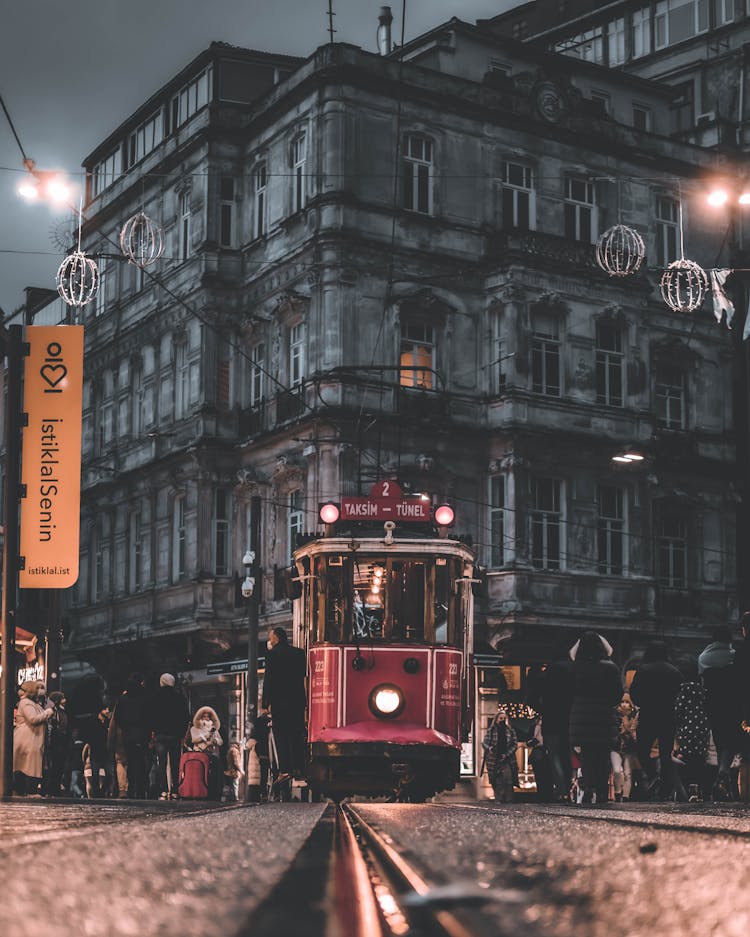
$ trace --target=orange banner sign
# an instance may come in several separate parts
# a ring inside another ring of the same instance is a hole
[[[21,479],[27,491],[21,502],[20,527],[20,555],[25,558],[19,581],[20,588],[64,588],[73,585],[78,577],[79,561],[81,441],[83,361],[83,326],[28,326],[25,331],[25,338],[31,349],[24,368],[24,410],[28,416],[28,423],[23,430]]]

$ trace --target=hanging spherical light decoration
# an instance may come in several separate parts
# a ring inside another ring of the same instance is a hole
[[[709,289],[709,282],[706,272],[695,262],[683,257],[669,264],[662,274],[660,285],[661,294],[665,303],[675,312],[692,312],[700,307]]]
[[[128,261],[142,268],[154,263],[162,255],[164,248],[163,234],[160,227],[141,210],[125,222],[121,230],[119,239],[121,248]]]
[[[97,264],[83,252],[79,249],[68,255],[59,266],[56,276],[56,281],[58,292],[64,301],[70,306],[81,307],[85,305],[95,298],[99,289],[100,278]]]
[[[646,251],[643,239],[636,230],[625,225],[618,224],[611,227],[600,236],[596,245],[596,259],[599,267],[613,277],[625,277],[636,273],[644,260]]]

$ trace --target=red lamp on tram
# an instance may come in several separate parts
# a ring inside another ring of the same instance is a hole
[[[455,514],[454,509],[449,505],[443,504],[436,507],[434,514],[434,519],[435,523],[438,527],[445,528],[452,526],[455,520]]]

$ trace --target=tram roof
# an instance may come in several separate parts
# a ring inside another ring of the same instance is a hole
[[[293,551],[295,559],[308,555],[357,553],[395,555],[413,555],[426,556],[433,555],[454,556],[474,562],[474,551],[468,544],[457,539],[421,536],[417,534],[405,535],[400,532],[394,533],[393,543],[386,543],[382,529],[376,533],[374,531],[358,532],[345,536],[315,536]]]

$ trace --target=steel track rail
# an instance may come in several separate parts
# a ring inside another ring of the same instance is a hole
[[[347,863],[348,873],[342,876],[341,881],[349,880],[340,897],[358,903],[357,917],[363,929],[340,930],[335,937],[404,937],[417,934],[422,937],[501,937],[496,922],[487,920],[475,909],[449,910],[442,906],[443,883],[432,880],[425,871],[418,869],[416,861],[385,834],[378,831],[361,816],[355,805],[348,804],[339,808],[337,819],[343,851],[337,855],[337,861]],[[344,928],[352,928],[353,920],[341,919]]]

